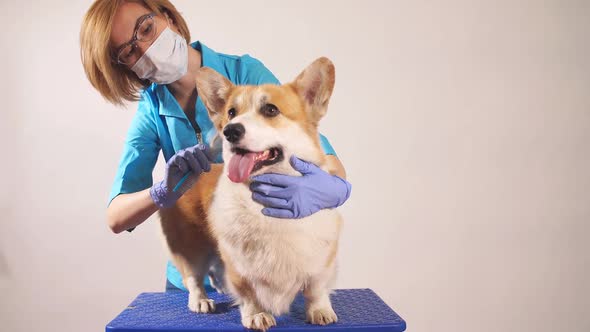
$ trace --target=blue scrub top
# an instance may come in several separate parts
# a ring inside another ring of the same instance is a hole
[[[166,86],[155,83],[142,91],[137,110],[129,128],[118,168],[108,201],[110,203],[114,197],[122,193],[131,193],[140,191],[151,187],[153,183],[152,174],[160,149],[166,161],[180,150],[202,143],[210,145],[215,137],[217,132],[199,95],[196,102],[195,119],[201,130],[203,142],[198,142],[195,132],[186,115]],[[239,56],[222,54],[214,51],[197,41],[190,45],[201,53],[202,61],[202,66],[212,68],[236,85],[280,84],[277,78],[258,60],[248,55]],[[168,261],[167,274],[168,280],[178,288],[184,289],[181,276],[172,263]],[[326,154],[337,155],[325,136],[320,134],[321,145]],[[217,151],[216,162],[223,162],[220,150]]]

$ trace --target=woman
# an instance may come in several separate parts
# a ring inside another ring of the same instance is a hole
[[[216,132],[195,87],[196,71],[202,66],[212,67],[235,84],[280,84],[273,74],[259,61],[247,55],[236,56],[217,53],[199,42],[190,44],[190,34],[183,18],[168,0],[125,1],[121,0],[97,0],[92,4],[83,21],[80,36],[82,63],[89,81],[112,104],[123,105],[125,101],[139,101],[138,109],[129,128],[118,170],[110,195],[107,211],[107,221],[113,232],[131,231],[159,209],[173,205],[178,198],[196,182],[198,175],[210,170],[210,162],[221,162],[220,144],[215,144]],[[344,203],[350,195],[350,185],[345,179],[345,170],[326,138],[321,136],[322,146],[336,175],[331,175],[308,163],[296,158],[290,160],[291,164],[304,175],[300,177],[277,177],[263,183],[254,178],[251,187],[253,199],[265,206],[261,213],[278,218],[302,218],[323,209],[337,207]],[[167,163],[164,180],[153,184],[152,173],[160,148]],[[185,290],[177,270],[169,262],[167,271],[168,283]],[[294,194],[292,199],[279,202],[272,192],[289,187]],[[184,175],[190,172],[191,176],[183,182]]]

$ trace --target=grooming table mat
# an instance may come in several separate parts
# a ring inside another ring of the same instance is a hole
[[[106,326],[106,332],[123,332],[186,331],[202,332],[239,331],[249,331],[242,326],[238,306],[231,306],[231,298],[227,295],[213,292],[208,294],[210,298],[214,300],[216,305],[216,312],[207,314],[190,312],[187,306],[189,293],[181,291],[173,291],[162,293],[142,293],[120,314]],[[338,316],[338,323],[323,326],[306,323],[303,297],[299,293],[292,305],[290,313],[276,317],[277,326],[271,327],[269,331],[309,332],[314,331],[362,331],[385,332],[400,332],[406,329],[406,322],[399,316],[376,294],[370,289],[338,289],[330,296],[334,310]]]

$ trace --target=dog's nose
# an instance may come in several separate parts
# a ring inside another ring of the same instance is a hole
[[[223,133],[227,140],[231,143],[235,143],[237,142],[244,136],[245,132],[245,127],[240,123],[233,123],[235,124],[230,124],[225,127],[223,131]]]

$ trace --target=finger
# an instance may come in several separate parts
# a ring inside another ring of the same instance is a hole
[[[190,171],[189,171],[177,182],[173,189],[173,191],[177,191],[184,192],[191,188],[194,183],[196,183],[197,176],[193,175],[194,174]]]
[[[264,208],[261,210],[262,214],[263,214],[270,217],[287,219],[291,219],[295,218],[293,211],[286,209],[268,208]]]
[[[252,195],[252,199],[257,202],[265,206],[265,207],[280,208],[285,209],[289,207],[289,202],[285,199],[266,196],[255,191]]]
[[[182,156],[178,156],[178,158],[175,158],[173,163],[180,171],[183,174],[189,171],[189,166],[188,166],[186,161]]]
[[[190,167],[192,172],[197,175],[201,174],[203,170],[196,157],[191,153],[189,153],[186,158],[187,162],[188,163]]]
[[[252,180],[256,182],[260,182],[270,184],[275,186],[286,187],[293,183],[294,181],[293,176],[285,175],[283,174],[267,173],[265,174],[260,175],[253,177],[252,176]]]
[[[211,168],[210,161],[209,161],[207,156],[203,151],[199,149],[196,149],[193,151],[193,155],[196,159],[200,165],[202,170],[206,171],[204,172],[209,172]]]
[[[315,169],[319,168],[316,165],[300,159],[294,155],[293,154],[290,158],[290,163],[293,168],[303,174],[307,174],[312,173]]]
[[[267,195],[270,193],[273,188],[273,186],[265,183],[253,182],[252,182],[249,187],[252,192],[258,192],[262,194]]]
[[[210,162],[214,162],[215,158],[212,153],[209,146],[206,144],[199,144],[198,143],[197,148],[202,151],[205,156]]]
[[[290,190],[284,188],[271,185],[264,183],[252,182],[250,185],[250,191],[257,192],[266,196],[284,199],[289,199],[292,195]]]
[[[177,181],[173,181],[175,180],[170,176],[166,176],[164,179],[164,183],[168,191],[169,190],[173,190],[177,183]]]
[[[186,161],[187,161],[188,156],[191,154],[190,148],[189,148],[181,150],[177,154],[178,156]],[[188,166],[188,163],[187,164]]]

